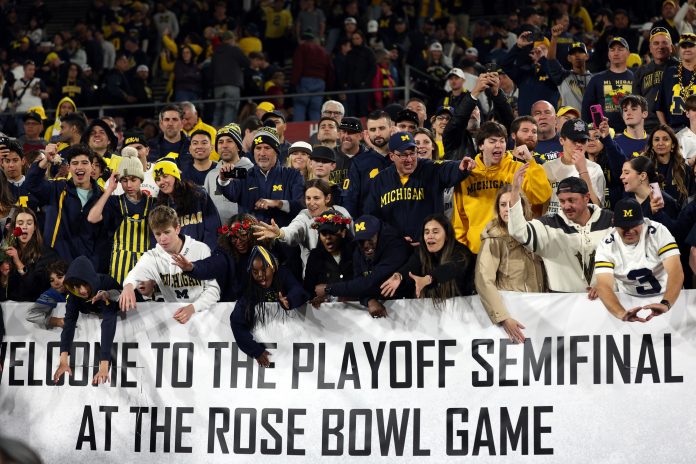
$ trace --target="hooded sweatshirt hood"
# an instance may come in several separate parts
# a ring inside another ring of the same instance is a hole
[[[91,261],[85,256],[79,256],[71,263],[66,273],[64,281],[68,282],[72,279],[80,280],[90,286],[90,297],[94,295],[99,285],[99,278]],[[65,287],[70,293],[79,298],[83,298],[77,293],[76,289],[66,283]]]
[[[63,97],[58,103],[56,107],[55,117],[55,121],[53,125],[49,126],[46,131],[44,137],[46,141],[50,141],[51,138],[59,136],[61,131],[61,123],[59,113],[60,108],[63,103],[68,102],[73,105],[73,112],[77,112],[77,107],[74,101],[69,97]]]
[[[86,128],[82,135],[81,139],[81,143],[88,144],[89,140],[89,136],[94,127],[98,126],[102,128],[105,132],[109,141],[109,146],[106,151],[112,151],[116,149],[118,145],[118,138],[113,132],[110,126],[105,122],[100,119],[94,118]]]

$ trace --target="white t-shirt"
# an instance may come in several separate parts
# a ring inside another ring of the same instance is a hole
[[[558,198],[556,194],[557,184],[564,179],[571,177],[580,177],[579,173],[574,164],[564,164],[561,157],[547,162],[542,165],[550,182],[552,193],[548,209],[546,214],[558,213],[560,207]],[[598,206],[602,207],[604,203],[605,187],[606,182],[601,167],[593,161],[587,160],[587,169],[592,183],[592,187],[600,202]]]
[[[663,224],[646,219],[639,242],[634,245],[625,245],[615,228],[612,228],[608,235],[599,243],[595,257],[595,274],[613,274],[620,292],[643,297],[658,295],[664,293],[667,283],[667,273],[662,263],[668,257],[681,255],[674,238]]]

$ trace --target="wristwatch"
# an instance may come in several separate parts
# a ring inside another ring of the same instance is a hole
[[[331,287],[327,285],[324,290],[326,295],[331,296]]]
[[[667,299],[664,299],[660,301],[660,304],[667,306],[668,310],[670,310],[672,305]]]

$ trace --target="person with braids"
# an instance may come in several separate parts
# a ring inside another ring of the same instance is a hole
[[[539,293],[546,291],[545,272],[541,257],[528,250],[508,233],[508,223],[512,186],[508,184],[498,189],[495,205],[495,218],[488,223],[481,236],[481,247],[477,256],[475,275],[475,285],[483,306],[493,324],[498,324],[504,329],[511,340],[516,343],[523,343],[525,339],[524,326],[510,315],[501,296],[500,291],[534,292]],[[523,192],[520,196],[524,218],[529,221],[533,216],[531,205]]]
[[[640,205],[644,217],[664,224],[670,229],[671,221],[677,218],[680,209],[676,200],[666,191],[662,191],[662,200],[652,190],[650,184],[656,183],[661,184],[663,179],[656,171],[654,163],[647,156],[639,156],[630,159],[624,163],[620,179],[628,196],[634,198]]]
[[[217,231],[221,224],[220,218],[216,207],[207,192],[201,187],[188,180],[182,180],[181,172],[174,159],[165,157],[157,161],[154,167],[154,178],[160,190],[157,199],[157,205],[165,205],[174,209],[177,213],[183,234],[202,242],[212,249],[215,247],[217,239]]]
[[[680,63],[665,70],[662,79],[655,106],[657,118],[662,125],[670,125],[676,132],[689,125],[689,121],[685,114],[685,103],[688,97],[696,92],[696,34],[690,33],[681,35],[678,45],[679,47]]]
[[[439,305],[449,298],[474,294],[474,269],[476,258],[467,247],[456,240],[453,227],[444,215],[439,213],[426,216],[422,229],[420,244],[417,250],[403,266],[381,285],[382,296],[392,297],[407,276],[415,283],[415,296],[419,298],[432,298],[435,304]]]
[[[659,125],[649,135],[646,149],[643,154],[653,162],[658,173],[662,176],[661,189],[665,191],[675,199],[680,208],[686,204],[690,195],[694,193],[694,178],[693,171],[688,166],[681,153],[680,145],[672,128],[666,125]]]
[[[255,328],[277,320],[283,321],[287,317],[292,317],[292,311],[305,303],[308,299],[308,295],[290,271],[279,265],[278,260],[264,246],[255,246],[251,252],[248,263],[249,282],[243,296],[238,300],[230,317],[230,323],[234,337],[241,350],[249,356],[255,358],[260,366],[269,367],[271,354],[266,350],[265,346],[254,339],[252,332]]]

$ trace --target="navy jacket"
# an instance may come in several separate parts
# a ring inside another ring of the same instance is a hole
[[[350,213],[352,217],[357,218],[363,214],[363,205],[373,185],[373,182],[378,173],[393,164],[388,156],[383,156],[373,150],[369,150],[355,156],[352,160],[348,173],[348,179],[344,182],[343,189],[343,205]]]
[[[417,242],[422,233],[423,221],[429,215],[444,211],[443,193],[445,189],[457,185],[467,177],[471,172],[459,170],[460,162],[456,161],[435,162],[425,159],[419,159],[417,163],[416,169],[408,178],[407,183],[402,184],[399,174],[393,164],[379,173],[373,181],[370,193],[364,205],[364,214],[369,214],[379,218],[397,229],[402,236],[408,236]]]
[[[623,165],[627,160],[627,156],[622,149],[610,135],[600,140],[604,146],[604,155],[598,162],[603,171],[606,182],[606,191],[604,197],[605,198],[603,207],[613,210],[614,206],[624,195],[624,187],[620,177],[622,173]]]
[[[300,172],[292,168],[282,167],[278,163],[268,171],[267,176],[263,174],[259,167],[255,165],[252,169],[248,169],[248,177],[244,179],[233,179],[225,186],[220,186],[223,196],[229,200],[238,204],[240,213],[250,213],[263,222],[270,223],[272,218],[281,227],[288,225],[291,221],[304,207],[303,203],[304,189],[304,180]],[[285,200],[289,202],[291,212],[287,213],[277,208],[271,208],[267,210],[255,210],[255,202],[260,199]]]
[[[545,100],[551,103],[556,107],[560,96],[558,88],[549,75],[548,59],[542,57],[536,65],[529,59],[530,46],[522,48],[515,45],[502,60],[500,64],[511,79],[517,84],[519,89],[518,111],[521,116],[530,114],[533,103],[539,100]]]
[[[165,204],[177,210],[181,227],[181,234],[190,236],[194,239],[205,243],[211,250],[216,247],[217,239],[217,230],[221,226],[221,222],[217,208],[208,194],[202,187],[198,187],[195,193],[197,200],[193,211],[187,212],[179,211],[173,199],[161,193],[158,197],[158,204]]]
[[[354,276],[354,269],[353,260],[355,249],[355,242],[346,237],[343,242],[340,259],[340,264],[327,252],[323,244],[319,243],[308,255],[304,278],[304,288],[310,294],[312,299],[315,295],[315,286],[321,284],[333,284],[352,280]]]
[[[371,262],[367,260],[358,245],[355,250],[353,258],[354,268],[354,278],[349,281],[330,284],[330,295],[340,297],[359,298],[361,303],[366,306],[370,298],[382,299],[380,289],[381,284],[406,263],[412,252],[413,247],[406,242],[398,231],[386,223],[382,223],[374,256]],[[401,287],[397,293],[396,298],[407,296]]]
[[[249,299],[250,297],[248,292],[238,300],[230,317],[231,328],[235,339],[240,349],[249,356],[257,359],[265,350],[264,345],[253,339],[252,328],[246,321],[246,314],[247,306],[252,303]],[[298,308],[307,301],[308,296],[300,284],[291,273],[282,266],[277,270],[281,289],[280,290],[288,300],[291,310]],[[269,291],[267,295],[268,299],[266,302],[277,302],[277,294],[273,291]]]
[[[89,259],[84,256],[79,256],[71,265],[66,273],[65,280],[75,278],[87,283],[90,287],[92,292],[89,298],[85,300],[75,294],[69,293],[66,300],[66,312],[63,330],[61,334],[61,352],[70,352],[79,314],[97,313],[102,317],[101,328],[100,360],[111,360],[111,349],[116,329],[116,324],[119,311],[118,303],[114,301],[100,301],[95,304],[90,303],[91,298],[100,290],[108,291],[113,290],[121,291],[121,287],[111,276],[96,273]]]
[[[180,169],[182,169],[192,163],[192,157],[189,150],[190,144],[190,139],[185,133],[181,132],[181,140],[176,144],[172,144],[164,139],[164,135],[160,133],[157,137],[149,142],[149,147],[148,162],[154,162],[161,158],[166,156],[171,152],[177,153],[178,157],[176,162]]]
[[[87,220],[88,213],[101,195],[102,191],[96,182],[92,179],[92,195],[83,208],[77,193],[77,189],[72,181],[62,180],[49,181],[44,178],[45,170],[40,168],[38,163],[34,163],[27,173],[25,183],[27,187],[36,197],[46,213],[43,236],[46,244],[53,247],[58,254],[69,262],[82,255],[88,256],[97,270],[105,269],[108,264],[108,253],[104,251],[112,244],[106,234],[102,234],[103,227],[99,224],[90,224]],[[55,243],[53,239],[55,234]]]

